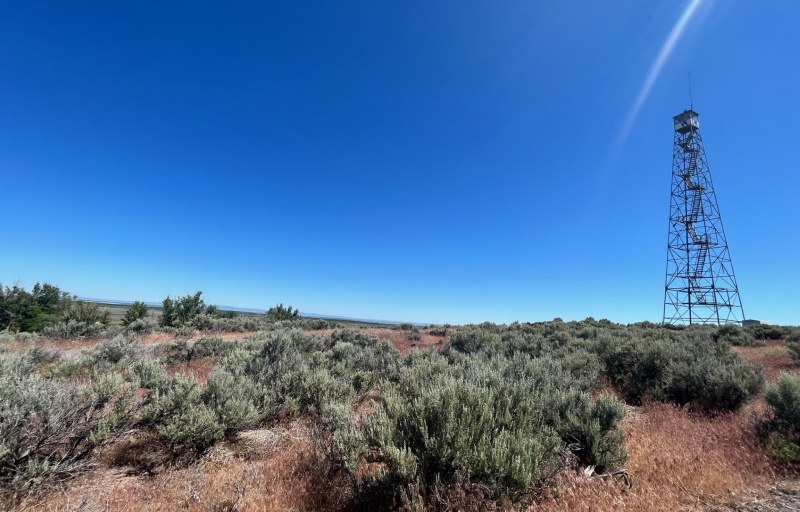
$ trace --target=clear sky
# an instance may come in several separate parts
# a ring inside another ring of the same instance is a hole
[[[662,319],[674,116],[689,107],[688,71],[746,317],[800,325],[800,128],[800,2],[727,0],[502,1],[302,2],[3,2],[0,9],[0,283],[26,286],[45,280],[84,297],[152,301],[202,290],[209,303],[264,309],[283,301],[307,312],[363,318],[444,323],[533,321],[592,317],[624,322]]]

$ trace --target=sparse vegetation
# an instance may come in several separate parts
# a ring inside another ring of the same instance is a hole
[[[336,485],[337,508],[388,509],[404,508],[501,509],[536,502],[556,510],[546,497],[569,487],[564,478],[575,470],[593,466],[595,473],[620,469],[629,458],[623,427],[629,403],[638,411],[669,411],[674,418],[687,405],[700,423],[727,422],[763,388],[763,372],[731,352],[730,345],[752,345],[752,333],[742,328],[668,327],[646,322],[624,326],[604,320],[450,326],[421,328],[411,325],[382,330],[402,350],[360,328],[334,328],[324,320],[300,319],[296,309],[279,305],[263,316],[220,317],[198,294],[166,302],[168,323],[157,336],[175,335],[155,344],[142,338],[156,327],[143,308],[127,317],[124,329],[93,322],[101,311],[69,303],[59,315],[74,307],[67,321],[41,329],[46,336],[64,338],[103,336],[100,341],[75,340],[82,351],[62,351],[50,339],[44,347],[33,334],[3,336],[0,347],[0,473],[3,497],[12,503],[30,493],[45,492],[51,483],[65,483],[117,448],[130,471],[151,471],[156,460],[185,465],[243,441],[251,432],[276,431],[289,423],[308,429],[308,474],[319,473]],[[800,400],[799,377],[785,375],[765,393],[772,414],[762,430],[764,446],[751,428],[751,447],[744,426],[732,443],[749,451],[769,448],[783,460],[800,461],[800,424],[794,421]],[[322,502],[306,502],[298,507],[320,509]],[[31,349],[19,352],[20,343],[31,343]],[[447,344],[430,336],[451,336]],[[411,351],[408,346],[433,347]]]

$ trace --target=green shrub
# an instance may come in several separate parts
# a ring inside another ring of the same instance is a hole
[[[148,316],[149,309],[147,305],[140,301],[135,301],[128,309],[125,314],[121,321],[122,325],[129,326],[133,323],[140,320],[147,318]]]
[[[224,370],[215,369],[210,377],[202,394],[203,400],[214,413],[218,422],[224,430],[224,434],[228,435],[254,425],[261,419],[269,415],[272,403],[268,399],[267,392],[252,380],[240,375],[234,375]]]
[[[172,299],[169,295],[162,301],[162,312],[160,325],[164,327],[178,327],[188,325],[198,316],[206,312],[207,307],[202,297],[202,291],[198,291],[193,295],[187,295],[177,299]]]
[[[144,317],[132,321],[125,325],[125,331],[127,333],[134,334],[140,336],[144,336],[153,332],[157,323],[151,317]]]
[[[158,388],[164,385],[167,380],[167,370],[165,365],[160,361],[151,357],[145,357],[134,362],[129,368],[129,372],[135,381],[140,387],[149,389]]]
[[[196,380],[193,376],[186,377],[181,374],[177,375],[162,388],[157,388],[152,391],[150,402],[144,412],[145,419],[169,444],[172,450],[177,453],[185,450],[202,452],[224,436],[225,428],[219,421],[214,411],[203,402]]]
[[[758,340],[777,340],[782,338],[788,333],[785,329],[779,326],[775,326],[763,324],[758,325],[748,326],[744,328],[744,329],[750,332],[753,337]]]
[[[769,447],[779,458],[793,462],[800,462],[800,376],[787,373],[781,373],[778,385],[768,385],[765,396],[767,401],[773,410],[773,418],[765,427]]]
[[[791,356],[795,362],[800,362],[800,341],[787,341],[786,346]]]
[[[92,452],[97,446],[118,436],[132,425],[134,409],[132,388],[124,383],[120,376],[112,373],[80,383],[42,377],[35,369],[37,365],[29,354],[20,356],[0,355],[0,481],[3,492],[12,494],[36,492],[45,484],[70,478],[89,465]]]
[[[693,331],[688,329],[669,333],[669,337],[623,337],[600,336],[596,348],[605,367],[607,375],[617,390],[633,403],[639,403],[646,395],[656,400],[671,401],[682,405],[691,404],[709,412],[728,411],[736,410],[757,395],[763,387],[764,379],[762,370],[730,352],[727,344],[712,341],[711,336],[703,329]]]
[[[483,327],[468,326],[458,329],[451,337],[448,347],[455,350],[463,353],[472,354],[482,350],[493,350],[500,345],[501,338],[498,333]]]
[[[292,321],[300,319],[299,315],[299,311],[296,307],[293,311],[292,306],[284,307],[282,303],[270,308],[266,311],[265,315],[268,320],[273,322],[284,321]]]
[[[381,405],[363,423],[367,442],[387,470],[377,477],[373,485],[387,493],[399,495],[411,487],[444,488],[464,478],[485,488],[493,498],[518,497],[533,487],[547,482],[561,467],[563,450],[570,444],[581,462],[612,467],[625,459],[622,447],[623,434],[617,425],[625,410],[613,398],[605,396],[593,403],[586,394],[579,391],[572,378],[554,362],[537,360],[521,354],[511,360],[504,358],[481,360],[454,352],[450,362],[431,352],[409,355],[396,384],[383,390]]]
[[[92,356],[95,364],[108,364],[113,365],[130,362],[135,354],[137,345],[135,341],[124,336],[120,335],[99,344],[95,346],[92,352]]]
[[[70,301],[64,309],[62,316],[62,321],[67,322],[73,322],[87,324],[87,325],[98,324],[106,325],[109,321],[109,311],[102,307],[97,303],[81,301]]]
[[[108,331],[107,327],[101,323],[95,323],[89,324],[72,320],[68,320],[43,328],[40,332],[43,336],[62,339],[89,338],[96,338],[104,336]]]
[[[435,336],[439,336],[443,337],[448,335],[450,331],[446,328],[448,327],[440,326],[430,326],[428,329],[429,334]]]
[[[724,411],[735,411],[759,394],[764,384],[764,376],[761,368],[746,362],[730,353],[730,357],[699,357],[693,361],[687,360],[671,363],[666,370],[664,392],[668,399],[680,405],[692,404],[707,412]]]
[[[227,342],[218,336],[213,336],[211,337],[204,337],[196,341],[192,348],[192,353],[191,358],[213,357],[218,358],[228,354],[235,346],[235,342]]]
[[[327,329],[331,327],[328,321],[321,319],[303,319],[300,327],[307,330],[320,330]]]
[[[48,283],[42,284],[37,282],[30,293],[23,288],[18,286],[9,287],[0,285],[0,331],[7,330],[14,332],[32,332],[39,331],[56,322],[59,316],[72,298],[69,294]]]
[[[725,342],[735,346],[765,346],[766,344],[763,339],[758,339],[753,336],[753,332],[747,329],[734,325],[726,325],[719,328],[714,335],[717,340]]]

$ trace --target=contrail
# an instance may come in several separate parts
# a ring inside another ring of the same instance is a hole
[[[693,14],[695,13],[702,0],[690,0],[683,12],[675,24],[661,48],[658,55],[653,63],[636,99],[631,108],[626,118],[617,140],[616,147],[619,148],[627,137],[630,130],[640,110],[647,98],[664,65],[673,51],[680,37],[684,31]]]

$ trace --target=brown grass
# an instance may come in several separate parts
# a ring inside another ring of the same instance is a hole
[[[219,444],[198,461],[188,467],[169,469],[155,476],[130,476],[121,468],[108,468],[91,473],[75,481],[60,494],[53,494],[42,500],[31,500],[19,504],[18,509],[34,512],[76,510],[82,504],[85,510],[136,512],[144,510],[155,512],[179,510],[202,511],[238,510],[243,511],[323,511],[344,510],[352,500],[351,487],[344,476],[325,456],[325,440],[317,438],[311,430],[299,421],[284,428],[252,432],[238,443]]]
[[[670,404],[652,403],[632,410],[624,422],[629,458],[626,466],[632,479],[632,488],[628,489],[619,478],[586,478],[574,470],[563,472],[550,496],[534,509],[554,512],[583,510],[658,511],[697,510],[713,510],[725,505],[749,501],[763,494],[775,476],[774,462],[758,441],[755,423],[764,415],[764,403],[759,401],[737,413],[711,418],[700,416]]]
[[[208,381],[208,379],[213,369],[214,363],[214,359],[210,357],[199,358],[186,362],[179,362],[172,365],[168,370],[169,377],[174,377],[174,375],[179,373],[185,376],[192,375],[196,378],[199,384],[203,384]]]
[[[784,340],[768,340],[766,347],[733,347],[732,350],[746,360],[763,367],[765,371],[765,375],[768,381],[773,382],[777,381],[781,372],[800,373],[800,366],[791,357]]]

